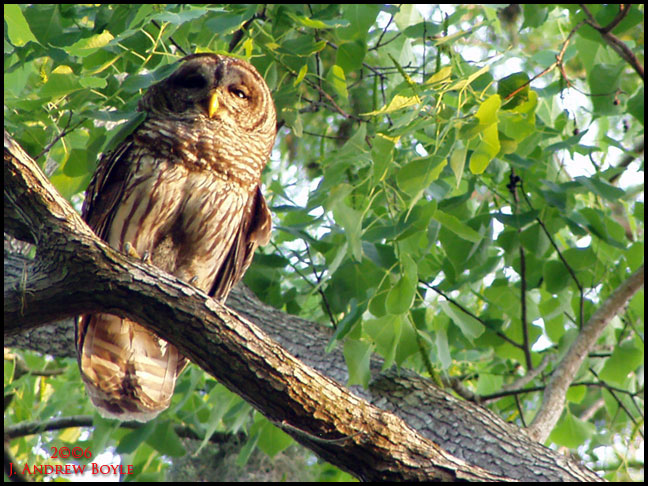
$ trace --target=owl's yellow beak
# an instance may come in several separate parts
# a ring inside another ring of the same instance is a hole
[[[210,118],[213,118],[217,112],[219,107],[218,94],[218,92],[214,92],[210,97],[209,99],[208,108],[208,114]]]

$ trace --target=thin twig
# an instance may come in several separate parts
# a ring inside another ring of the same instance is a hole
[[[61,132],[54,138],[52,142],[47,145],[33,160],[37,160],[49,151],[59,140],[67,135],[80,126],[84,121],[83,119],[74,125],[75,126],[70,127],[71,122],[73,114],[70,110],[68,119],[65,127],[62,132]]]
[[[499,331],[492,329],[484,320],[477,316],[458,302],[447,295],[441,290],[439,288],[419,279],[420,283],[436,292],[463,312],[468,315],[472,317],[482,324],[485,328],[490,330],[496,334],[499,337],[507,342],[513,346],[517,348],[522,349],[522,345],[516,342],[504,334]]]
[[[551,245],[557,253],[558,256],[566,268],[571,277],[575,283],[579,291],[580,297],[579,321],[578,322],[579,329],[582,329],[584,322],[584,290],[574,271],[564,257],[544,223],[538,216],[536,220],[549,240]],[[522,188],[522,194],[527,204],[532,211],[535,211],[523,187],[523,181],[520,179],[521,190]]]
[[[571,84],[564,71],[563,64],[563,59],[568,45],[572,37],[579,28],[583,25],[584,21],[581,21],[571,30],[564,42],[560,51],[556,56],[556,61],[538,74],[509,94],[505,98],[503,101],[509,100],[528,86],[534,81],[548,73],[556,67],[558,67],[562,75],[566,82],[569,88]]]
[[[172,36],[169,36],[169,40],[185,57],[187,54],[187,52],[174,40]],[[153,25],[156,26],[161,32],[162,28],[161,25],[155,20],[152,20]]]
[[[521,321],[523,340],[523,348],[527,370],[533,369],[529,339],[526,298],[527,289],[526,274],[526,261],[524,247],[520,241],[519,251],[520,261],[520,284],[521,298]],[[517,183],[522,181],[515,173],[514,169],[511,168],[509,185],[507,186],[512,195],[514,203],[514,214],[519,214],[519,201],[517,191]],[[518,226],[517,230],[518,236],[521,239],[522,228]]]

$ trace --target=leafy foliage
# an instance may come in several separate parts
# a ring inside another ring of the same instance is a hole
[[[244,281],[267,303],[336,329],[330,346],[343,346],[351,384],[369,384],[369,355],[379,353],[386,366],[405,366],[426,375],[459,378],[465,387],[488,399],[548,359],[547,368],[524,390],[498,396],[489,406],[505,418],[524,426],[532,419],[553,366],[597,307],[644,259],[643,163],[633,162],[633,147],[643,140],[643,81],[595,29],[581,22],[586,16],[577,5],[524,5],[521,10],[459,5],[450,8],[355,4],[351,5],[184,6],[132,5],[5,5],[5,128],[46,168],[61,194],[77,202],[118,124],[135,117],[137,101],[146,87],[169,74],[182,54],[201,50],[228,52],[251,59],[272,88],[280,123],[278,142],[264,178],[275,219],[273,242],[258,254]],[[624,479],[641,436],[643,376],[643,290],[609,326],[576,378],[561,420],[549,441],[576,450],[596,467],[609,468],[609,479]],[[173,416],[207,433],[245,430],[264,451],[274,455],[289,442],[270,437],[275,431],[254,419],[249,406],[194,369],[183,377],[167,417],[136,431],[115,430],[109,422],[97,421],[92,438],[66,433],[50,436],[52,443],[91,444],[95,451],[115,443],[124,463],[146,465],[146,480],[161,479],[166,465],[160,457],[181,455],[181,447],[168,421]],[[15,380],[11,367],[5,367],[5,383],[20,396],[5,413],[5,424],[91,411],[74,367],[69,362],[64,376],[40,380],[24,376]],[[612,31],[643,61],[643,6],[633,6]],[[617,5],[592,5],[589,10],[600,25],[608,25],[618,13]],[[33,452],[24,438],[11,449],[25,463]],[[33,367],[43,369],[46,360],[25,354]],[[330,469],[316,472],[330,479]]]

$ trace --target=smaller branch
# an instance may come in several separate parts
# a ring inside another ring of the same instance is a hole
[[[628,47],[627,45],[610,32],[628,13],[630,6],[629,4],[623,4],[619,6],[620,10],[616,17],[609,25],[604,27],[600,26],[585,4],[579,4],[586,16],[585,22],[601,34],[613,50],[617,52],[621,58],[625,60],[640,76],[643,81],[644,77],[644,68],[635,55]]]
[[[632,274],[618,287],[608,297],[591,317],[569,349],[553,374],[545,392],[540,410],[527,430],[530,436],[540,442],[544,442],[559,419],[561,415],[565,404],[566,392],[584,360],[611,319],[621,311],[630,299],[644,284],[644,265]]]
[[[619,11],[614,19],[605,27],[603,29],[604,32],[611,32],[627,15],[631,6],[630,4],[620,4],[619,7]]]
[[[31,479],[22,474],[21,472],[13,469],[13,464],[16,464],[16,459],[12,455],[10,450],[8,444],[5,443],[4,452],[4,471],[6,476],[13,482],[32,482]]]
[[[490,403],[505,397],[513,396],[517,396],[522,394],[531,393],[542,391],[547,388],[544,386],[536,386],[532,387],[519,389],[513,389],[504,391],[500,391],[495,393],[483,396],[482,399],[483,403]]]
[[[579,319],[578,323],[579,329],[582,329],[584,324],[584,290],[575,273],[564,257],[544,223],[538,216],[536,220],[543,230],[557,254],[559,258],[565,267],[578,288],[580,294],[579,301]],[[523,181],[520,181],[523,196],[529,207],[532,211],[534,209],[523,187]]]
[[[375,50],[381,47],[381,42],[387,31],[394,19],[394,15],[392,14],[388,22],[383,30],[380,35],[376,44],[374,47],[367,49],[370,50]],[[400,31],[395,37],[385,43],[384,45],[392,41],[397,37],[400,35]]]
[[[535,368],[528,370],[526,374],[513,382],[507,385],[502,386],[501,391],[504,392],[521,389],[532,381],[544,371],[550,362],[550,354],[545,354],[539,366]]]
[[[51,148],[62,138],[73,131],[83,123],[83,119],[74,125],[75,126],[70,127],[73,114],[70,110],[68,119],[65,128],[47,145],[43,149],[34,159],[37,160],[45,154],[48,153]]]
[[[174,40],[172,36],[171,37],[170,35],[169,40],[185,57],[187,54],[187,52]],[[156,20],[152,20],[153,25],[158,28],[159,31],[162,32],[162,27]]]
[[[556,56],[556,61],[552,64],[508,95],[506,97],[503,101],[506,101],[512,98],[532,83],[532,82],[548,73],[556,67],[558,67],[562,75],[566,82],[569,88],[571,84],[564,70],[563,63],[563,59],[568,45],[572,37],[579,28],[583,25],[584,21],[581,21],[571,30],[564,42],[560,51]]]
[[[524,411],[522,406],[520,402],[520,399],[518,395],[514,395],[515,404],[519,414],[522,425],[525,429],[527,426],[526,421],[524,417]]]
[[[233,33],[230,43],[228,47],[228,52],[232,52],[240,42],[247,31],[249,27],[253,21],[258,19],[265,20],[265,15],[266,5],[264,5],[262,11],[256,14],[246,21],[237,31]]]
[[[480,318],[473,313],[458,302],[445,294],[444,292],[437,287],[430,284],[422,280],[419,280],[419,284],[420,283],[436,292],[463,312],[472,317],[482,324],[486,328],[496,333],[496,335],[513,346],[521,349],[522,345],[514,341],[504,334],[499,331],[494,330],[484,322],[484,320]]]
[[[632,151],[627,153],[626,155],[616,167],[617,168],[623,168],[625,172],[625,170],[638,156],[644,152],[644,140],[642,139],[632,150]],[[610,184],[615,184],[622,174],[623,171],[612,176],[609,180]]]
[[[526,297],[527,290],[526,273],[526,260],[524,248],[520,241],[519,253],[520,259],[520,267],[521,317],[520,315],[522,329],[523,341],[523,349],[525,357],[527,371],[533,369],[533,364],[531,354],[528,329]],[[516,175],[514,169],[511,167],[510,180],[509,185],[507,186],[513,197],[515,214],[518,214],[519,208],[519,200],[517,192],[517,183],[522,180]],[[520,239],[521,235],[521,228],[518,228],[517,232]],[[524,190],[522,184],[520,189]]]
[[[591,367],[589,367],[589,371],[593,374],[596,379],[600,381],[601,385],[610,393],[617,403],[621,409],[625,412],[628,417],[636,427],[638,425],[635,418],[626,407],[622,400],[616,395],[615,391],[602,380],[601,381],[599,377],[595,370]]]
[[[85,427],[94,427],[94,415],[74,415],[76,416],[57,417],[48,419],[44,421],[30,421],[6,426],[4,436],[6,441],[37,434],[70,428]],[[180,437],[195,440],[203,440],[204,436],[196,432],[193,428],[179,424],[174,424],[173,427],[176,434]],[[209,441],[213,443],[222,443],[234,437],[235,438],[243,439],[246,435],[242,432],[232,434],[216,432],[210,436]],[[136,421],[121,422],[119,426],[126,429],[139,429],[147,425]]]
[[[580,420],[587,422],[595,415],[597,411],[605,406],[605,402],[603,398],[600,398],[597,400],[580,415]]]
[[[26,362],[19,354],[8,352],[5,349],[5,355],[4,357],[5,361],[13,360],[15,363],[15,367],[13,380],[15,380],[26,374],[29,374],[33,376],[41,376],[45,377],[61,375],[65,373],[65,369],[39,370],[34,370],[30,369]]]

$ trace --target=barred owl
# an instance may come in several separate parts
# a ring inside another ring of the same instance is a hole
[[[272,148],[276,133],[276,115],[270,92],[264,80],[250,63],[230,57],[212,54],[195,54],[184,58],[176,71],[164,80],[150,87],[139,102],[138,108],[146,118],[124,142],[101,159],[86,194],[82,215],[95,232],[113,248],[135,255],[207,292],[222,302],[250,264],[256,247],[268,242],[272,219],[260,188],[260,175]],[[169,406],[177,377],[187,364],[187,359],[173,346],[133,321],[106,314],[80,316],[77,321],[76,345],[81,374],[90,398],[104,416],[126,420],[148,421]]]

